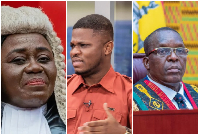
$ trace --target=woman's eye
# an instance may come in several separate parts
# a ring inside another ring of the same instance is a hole
[[[46,57],[40,57],[38,60],[38,62],[42,63],[46,63],[50,61],[50,58]]]
[[[26,63],[26,59],[25,58],[18,57],[16,58],[15,58],[10,62],[18,65],[21,65],[25,63]]]

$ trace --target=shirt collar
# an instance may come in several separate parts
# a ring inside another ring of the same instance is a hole
[[[114,81],[116,77],[116,75],[114,70],[111,65],[110,68],[108,72],[104,76],[98,84],[99,84],[108,91],[112,93],[114,93],[113,87]],[[76,75],[76,76],[73,80],[73,85],[71,84],[72,85],[68,88],[72,88],[70,90],[72,95],[76,90],[77,90],[79,86],[83,84],[84,85],[86,85],[81,75]]]
[[[170,100],[174,100],[173,99],[177,93],[176,91],[172,90],[172,89],[165,86],[161,84],[156,82],[153,80],[147,75],[148,79],[162,90],[167,96]],[[183,95],[184,92],[182,83],[180,81],[181,86],[179,92],[179,93]]]
[[[82,79],[81,75],[75,75],[75,77],[71,80],[73,80],[73,84],[71,84],[66,88],[70,89],[69,88],[71,89],[67,91],[70,91],[72,95],[78,88],[81,84],[85,84],[83,78]]]
[[[184,90],[183,85],[180,81],[181,87],[178,93],[179,93],[184,96]]]
[[[113,68],[112,69],[112,65],[109,70],[106,74],[101,80],[99,83],[100,84],[107,90],[112,93],[114,93],[113,87],[115,78],[116,78],[116,74]]]

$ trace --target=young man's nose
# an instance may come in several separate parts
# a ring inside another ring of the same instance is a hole
[[[75,46],[72,50],[71,48],[70,54],[71,58],[80,54],[81,52],[80,47],[79,46]]]

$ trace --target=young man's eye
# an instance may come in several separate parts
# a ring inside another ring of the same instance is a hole
[[[81,47],[85,46],[85,44],[80,44]]]
[[[16,57],[18,58],[14,58],[11,62],[12,63],[19,65],[25,64],[26,63],[26,59],[21,57]]]
[[[73,44],[71,44],[70,47],[73,48],[76,46]]]
[[[81,47],[87,47],[89,45],[87,44],[80,44]]]

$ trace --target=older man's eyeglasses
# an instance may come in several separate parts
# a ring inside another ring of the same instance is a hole
[[[172,51],[178,56],[184,56],[188,54],[189,50],[190,49],[179,47],[181,48],[177,48],[163,47],[158,47],[160,48],[156,48],[150,52],[149,53],[148,55],[152,54],[150,53],[155,53],[159,56],[167,56],[171,54],[172,52]]]

